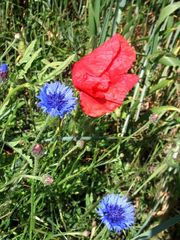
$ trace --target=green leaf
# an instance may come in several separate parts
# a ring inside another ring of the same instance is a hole
[[[150,88],[150,92],[148,93],[152,93],[165,87],[166,87],[172,83],[173,83],[173,80],[163,80],[161,81],[155,85]]]
[[[164,163],[162,164],[157,168],[156,169],[144,183],[133,193],[133,196],[137,194],[143,187],[153,179],[160,174],[161,174],[166,171],[167,167],[167,165],[168,164]]]
[[[95,21],[95,17],[94,17],[95,15],[92,3],[92,2],[91,0],[89,1],[88,10],[88,16],[89,28],[90,36],[92,37],[96,35],[96,28]]]
[[[28,157],[27,155],[23,153],[21,148],[14,147],[16,143],[14,142],[7,142],[7,146],[8,144],[14,151],[20,155],[20,157],[21,157],[27,161],[27,162],[30,166],[31,168],[32,166],[32,160],[29,155]]]
[[[34,61],[38,56],[42,49],[41,47],[40,49],[39,49],[33,53],[30,59],[26,64],[24,68],[24,70],[26,73],[31,66]]]
[[[158,114],[163,114],[168,111],[175,111],[179,113],[180,113],[180,109],[177,108],[173,106],[162,106],[160,107],[155,107],[151,109],[152,112]]]
[[[180,1],[177,2],[173,3],[172,3],[163,8],[160,13],[159,19],[157,21],[156,30],[166,18],[175,11],[180,8]]]
[[[159,60],[159,64],[160,63],[164,65],[171,66],[179,66],[180,68],[180,60],[178,58],[174,57],[163,56],[163,58],[162,56]]]
[[[109,8],[106,12],[106,14],[104,18],[104,21],[101,34],[100,40],[100,44],[101,44],[105,41],[108,34],[107,35],[108,31],[108,28],[110,20],[111,14],[112,16],[113,1],[111,0],[111,2]]]
[[[59,67],[64,63],[59,61],[53,62],[49,62],[48,60],[44,59],[41,61],[47,66],[43,67],[43,68],[39,74],[38,75],[39,79],[42,79],[43,78],[45,74],[48,69],[49,68],[53,69],[57,69]]]
[[[6,108],[7,104],[8,104],[11,97],[15,95],[18,91],[24,88],[30,88],[31,85],[29,83],[25,83],[25,84],[20,85],[15,88],[11,88],[10,87],[9,92],[4,101],[0,107],[0,116],[3,114]]]
[[[180,222],[180,215],[176,215],[178,216],[175,216],[162,223],[155,227],[147,231],[132,239],[130,240],[137,240],[135,239],[142,240],[146,240],[150,239],[154,236],[155,236],[161,232],[176,224]]]
[[[36,40],[33,40],[30,45],[29,45],[25,51],[24,55],[23,56],[19,62],[19,66],[20,65],[24,63],[26,63],[30,60],[32,53],[33,53],[36,42]]]
[[[75,56],[75,54],[74,54],[70,56],[63,62],[60,62],[62,63],[49,74],[44,77],[43,82],[41,79],[40,83],[43,83],[47,80],[53,79],[54,78],[61,73],[62,73],[65,68],[67,68],[70,63],[74,60]]]
[[[94,17],[96,25],[96,33],[97,31],[99,26],[100,16],[100,1],[94,1]]]
[[[117,1],[115,13],[113,19],[112,28],[111,35],[115,34],[117,30],[121,20],[122,15],[122,11],[120,7],[120,6],[123,7],[125,6],[126,2],[127,1],[119,1],[119,4]]]
[[[23,69],[24,70],[21,70],[18,76],[19,80],[20,79],[24,78],[24,76],[30,68],[35,59],[37,59],[38,56],[42,49],[41,47],[40,49],[39,49],[35,52],[34,52],[25,65]]]

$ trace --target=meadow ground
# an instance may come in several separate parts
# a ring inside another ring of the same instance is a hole
[[[7,63],[9,69],[7,78],[1,76],[0,91],[0,240],[19,240],[34,239],[55,240],[61,239],[70,240],[75,239],[108,240],[112,239],[143,240],[147,239],[176,240],[180,239],[180,234],[178,230],[180,219],[180,209],[178,205],[180,177],[179,170],[179,161],[180,137],[179,133],[180,119],[179,113],[180,101],[180,85],[178,81],[177,74],[180,63],[177,57],[179,51],[178,40],[179,31],[178,14],[180,7],[180,2],[171,0],[133,0],[129,1],[101,0],[71,0],[35,1],[1,0],[0,5],[0,64]],[[37,105],[38,101],[37,96],[44,83],[57,80],[73,88],[77,99],[80,93],[72,85],[72,65],[82,57],[96,48],[115,33],[119,33],[127,39],[136,50],[137,58],[130,71],[139,76],[140,80],[129,93],[121,106],[110,114],[95,118],[89,117],[83,112],[79,103],[76,109],[62,119],[55,117],[50,117]],[[119,233],[108,230],[101,222],[97,212],[97,207],[101,199],[110,193],[126,195],[135,208],[136,221],[128,230],[124,230]],[[36,145],[33,154],[32,149]]]

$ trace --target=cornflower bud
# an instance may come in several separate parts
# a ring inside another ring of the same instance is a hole
[[[149,120],[150,122],[155,123],[158,121],[159,117],[159,115],[155,113],[154,113],[150,115]]]
[[[84,140],[81,139],[77,141],[76,144],[78,148],[83,149],[85,143]]]
[[[43,148],[41,144],[35,144],[32,149],[32,153],[35,155],[41,155],[43,152]]]
[[[52,184],[54,181],[53,177],[52,176],[47,174],[48,175],[43,175],[42,180],[42,181],[45,186],[52,185]]]

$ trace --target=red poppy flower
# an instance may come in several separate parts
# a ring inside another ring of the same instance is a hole
[[[80,94],[80,103],[83,110],[87,115],[94,117],[98,117],[111,112],[121,105],[128,92],[131,90],[138,80],[138,76],[133,74],[128,74],[127,72],[131,67],[136,58],[136,54],[134,49],[129,45],[126,39],[122,35],[116,34],[92,52],[84,57],[79,61],[74,64],[72,72],[72,78],[74,86],[76,87]]]

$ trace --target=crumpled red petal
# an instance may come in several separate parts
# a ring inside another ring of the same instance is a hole
[[[84,57],[79,61],[74,64],[72,73],[73,75],[73,82],[75,85],[77,80],[79,70],[89,74],[89,75],[100,76],[108,67],[111,63],[114,58],[115,58],[117,54],[120,49],[119,35],[117,34],[115,35],[104,43],[99,47],[97,48],[92,52]]]
[[[105,94],[105,98],[108,102],[109,101],[115,102],[121,104],[124,100],[129,91],[131,90],[138,81],[138,76],[133,74],[124,74],[119,76],[119,81],[117,81],[114,83],[112,82],[109,87]]]
[[[106,75],[99,77],[94,76],[86,74],[82,77],[84,78],[80,78],[79,77],[77,82],[76,80],[76,84],[75,87],[79,90],[83,91],[91,95],[95,96],[97,91],[107,91],[108,87],[109,87],[109,83],[110,81],[108,76]],[[82,79],[83,79],[83,83],[82,80]]]
[[[110,77],[114,77],[112,76],[117,75],[125,73],[130,69],[132,65],[136,58],[136,53],[133,47],[131,47],[125,38],[119,35],[118,34],[118,38],[120,43],[120,49],[115,59],[110,66],[108,70]]]
[[[87,94],[83,92],[80,92],[80,101],[83,111],[88,115],[92,117],[98,117],[111,112],[121,105],[128,92],[129,92],[138,81],[138,76],[133,74],[124,74],[119,77],[119,81],[117,81],[114,83],[110,84],[108,91],[104,92],[103,94],[104,94],[102,98],[96,97],[98,96],[98,91],[96,92],[97,96],[92,96]]]
[[[89,95],[83,92],[80,92],[80,100],[81,106],[84,112],[88,115],[92,117],[99,117],[107,113],[109,113],[113,111],[113,110],[119,106],[120,105],[112,102],[110,102],[105,100],[105,98],[99,99],[101,98],[96,98],[92,97]]]

